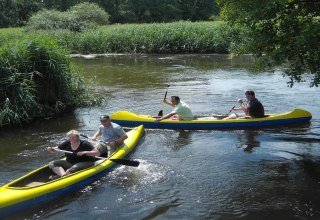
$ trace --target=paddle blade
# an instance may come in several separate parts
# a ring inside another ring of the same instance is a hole
[[[128,166],[138,167],[140,163],[141,162],[131,160],[121,159],[110,159],[112,162]]]

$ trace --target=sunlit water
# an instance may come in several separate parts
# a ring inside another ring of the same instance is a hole
[[[298,108],[309,110],[314,115],[310,124],[276,128],[241,130],[185,131],[159,130],[146,130],[144,138],[131,158],[139,160],[141,165],[137,168],[121,166],[80,191],[65,195],[64,197],[19,214],[10,219],[320,219],[320,162],[319,139],[320,129],[318,88],[309,88],[308,82],[297,84],[292,88],[287,87],[288,78],[283,78],[281,70],[274,72],[255,72],[249,57],[230,60],[223,56],[213,55],[204,55],[128,56],[124,55],[93,59],[73,58],[75,65],[82,70],[84,76],[96,84],[96,90],[107,97],[106,102],[100,107],[75,109],[75,111],[47,120],[37,121],[32,124],[17,128],[2,130],[0,134],[0,184],[2,185],[62,155],[48,154],[45,148],[63,141],[66,133],[69,129],[76,129],[89,135],[93,135],[99,124],[99,115],[111,113],[118,110],[127,110],[138,113],[157,115],[159,111],[169,112],[170,108],[161,104],[165,92],[168,84],[168,96],[176,95],[189,104],[195,113],[201,115],[226,114],[232,106],[237,105],[236,100],[244,97],[244,90],[255,89],[257,98],[263,102],[267,113],[276,113]]]

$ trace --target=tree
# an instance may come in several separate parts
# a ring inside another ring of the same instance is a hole
[[[59,11],[65,11],[70,8],[70,7],[83,2],[87,2],[88,1],[80,0],[41,0],[42,3],[45,9],[55,9]]]
[[[218,5],[221,7],[221,14],[222,18],[234,24],[239,24],[244,25],[250,29],[251,35],[245,47],[235,53],[252,53],[262,61],[263,66],[272,65],[278,65],[282,64],[286,68],[285,73],[291,79],[288,85],[293,86],[295,82],[302,82],[304,74],[310,74],[311,78],[310,86],[318,86],[320,82],[320,46],[319,42],[320,36],[320,2],[316,0],[267,0],[263,1],[245,0],[217,0]]]
[[[31,16],[31,14],[39,10],[40,6],[40,4],[38,0],[4,0],[0,1],[0,9],[1,7],[0,16],[0,28],[9,27],[14,27],[23,25],[27,19]]]
[[[183,11],[183,15],[182,19],[184,20],[197,21],[205,21],[209,20],[209,17],[213,15],[217,15],[219,14],[219,10],[217,5],[214,0],[179,0],[181,6],[180,7]]]

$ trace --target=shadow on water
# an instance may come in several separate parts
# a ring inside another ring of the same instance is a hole
[[[258,137],[260,132],[255,130],[244,130],[243,133],[238,134],[238,146],[239,148],[243,148],[244,152],[251,153],[252,153],[255,147],[260,147],[260,141],[257,140],[257,135]]]
[[[193,132],[191,131],[182,130],[178,130],[175,135],[173,139],[172,138],[172,143],[170,144],[172,147],[172,149],[176,151],[189,144],[192,142],[191,136]]]
[[[319,173],[314,172],[314,164],[312,161],[312,171],[310,170],[310,164],[303,160],[278,160],[263,160],[256,163],[250,162],[250,171],[246,171],[246,175],[255,175],[254,182],[248,181],[250,177],[247,178],[243,177],[239,178],[237,183],[231,191],[230,189],[228,204],[216,213],[224,216],[223,219],[243,219],[248,220],[261,219],[265,220],[272,219],[319,219],[320,213],[317,207],[320,201],[318,194],[320,191],[318,187],[320,178]],[[309,187],[313,187],[313,190],[310,191]],[[276,209],[273,205],[277,204]],[[300,166],[304,169],[299,169]]]

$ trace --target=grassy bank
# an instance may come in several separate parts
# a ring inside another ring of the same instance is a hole
[[[241,28],[231,27],[222,22],[176,22],[174,23],[152,24],[135,24],[103,26],[93,30],[82,32],[73,32],[66,30],[27,32],[19,28],[0,29],[0,127],[23,123],[38,117],[44,117],[61,112],[68,108],[83,105],[89,105],[100,102],[93,93],[70,63],[68,53],[80,53],[84,54],[97,53],[217,53],[227,54],[245,42],[246,31]]]
[[[222,53],[224,54],[234,50],[245,41],[246,32],[243,28],[231,27],[219,20],[214,22],[181,22],[154,24],[135,24],[115,25],[103,26],[96,29],[84,32],[73,32],[65,30],[49,31],[39,31],[35,33],[25,33],[21,30],[17,29],[9,30],[0,30],[0,43],[23,38],[27,35],[45,36],[55,40],[61,47],[68,48],[71,53],[81,53],[85,54],[94,53]]]
[[[45,117],[60,113],[66,110],[78,106],[97,104],[101,99],[97,98],[91,89],[86,84],[81,76],[71,64],[67,51],[57,46],[56,41],[42,37],[40,38],[26,38],[20,41],[12,41],[4,44],[0,49],[0,127],[15,125],[24,123],[40,117]]]

